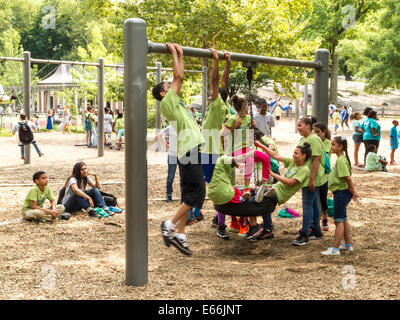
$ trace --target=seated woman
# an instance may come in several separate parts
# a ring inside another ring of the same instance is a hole
[[[269,191],[264,194],[264,199],[261,207],[255,208],[258,210],[265,210],[256,215],[265,215],[264,224],[268,224],[272,212],[274,211],[277,204],[282,204],[287,201],[308,182],[310,171],[305,164],[307,160],[311,157],[311,146],[306,142],[301,146],[297,146],[293,153],[293,158],[284,158],[277,153],[266,147],[256,140],[254,145],[259,148],[263,149],[270,157],[284,163],[286,170],[285,176],[283,177],[272,172],[270,174],[279,181]],[[216,171],[218,166],[219,168],[217,177],[213,185],[214,175],[208,188],[207,194],[210,199],[216,206],[218,212],[225,213],[226,209],[235,211],[235,206],[239,206],[243,203],[234,201],[239,192],[231,187],[227,173],[229,171],[220,169],[221,165],[217,161]],[[267,229],[261,232],[258,236],[253,236],[246,239],[255,240],[271,238],[272,231]],[[251,226],[257,226],[256,217],[254,216],[250,223]],[[260,192],[264,189],[259,189],[257,193],[256,200],[260,201]],[[219,175],[223,175],[225,171],[226,178],[222,179]],[[231,212],[228,214],[237,214],[237,212]],[[224,201],[226,208],[221,205]],[[218,160],[225,157],[227,156],[221,156]],[[250,207],[252,202],[248,202]]]
[[[87,165],[83,162],[79,162],[74,165],[72,175],[67,180],[65,184],[65,194],[62,200],[62,204],[66,209],[67,212],[75,212],[84,209],[91,218],[101,218],[102,216],[93,209],[97,207],[101,208],[106,211],[109,216],[115,215],[114,213],[109,211],[99,190],[100,188],[100,184],[97,176],[95,173],[88,171]],[[89,177],[91,175],[95,178],[95,183]],[[88,185],[93,188],[89,190],[85,190]]]

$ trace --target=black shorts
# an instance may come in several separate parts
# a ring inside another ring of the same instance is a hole
[[[280,116],[276,116],[276,120],[280,121],[278,120],[280,120]]]
[[[187,205],[192,207],[201,209],[204,202],[206,192],[205,185],[203,168],[202,168],[200,155],[199,148],[197,147],[186,154],[185,156],[178,160],[179,171],[180,175],[181,193],[181,203],[185,203]]]

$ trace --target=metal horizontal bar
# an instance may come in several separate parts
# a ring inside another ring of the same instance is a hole
[[[35,63],[50,64],[66,64],[73,65],[92,66],[99,66],[99,63],[80,62],[69,61],[57,60],[53,60],[35,59],[31,59],[31,63]]]
[[[249,63],[254,62],[265,64],[286,66],[308,68],[319,69],[322,67],[320,63],[313,61],[296,60],[292,59],[270,57],[254,55],[237,53],[231,53],[231,60],[245,62]],[[184,55],[187,56],[201,58],[212,58],[212,54],[210,50],[206,49],[187,47],[182,47]],[[169,50],[165,44],[155,43],[149,40],[148,43],[148,53],[170,54]],[[218,51],[219,56],[220,60],[224,58],[224,54],[222,51]]]
[[[190,73],[202,73],[202,71],[200,70],[185,70],[185,72]],[[124,68],[124,65],[103,65],[106,67],[111,67]],[[168,71],[172,72],[174,70],[171,68],[161,68],[161,71]],[[156,67],[147,67],[147,70],[154,71],[158,70],[157,69]]]
[[[0,60],[3,61],[11,61],[24,62],[24,59],[22,58],[5,57],[0,57]]]

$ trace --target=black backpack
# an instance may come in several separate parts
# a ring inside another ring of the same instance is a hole
[[[62,200],[65,194],[65,187],[64,187],[60,189],[58,197],[57,204],[58,205],[62,204]]]
[[[20,142],[24,144],[28,144],[32,142],[33,140],[33,134],[27,122],[19,122],[19,138]]]
[[[114,195],[106,193],[102,191],[100,191],[101,194],[107,206],[111,206],[114,207],[118,206],[117,202],[117,198]]]

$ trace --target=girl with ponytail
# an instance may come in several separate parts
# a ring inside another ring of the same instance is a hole
[[[252,145],[254,138],[254,134],[252,130],[255,126],[255,122],[248,113],[248,104],[245,98],[234,94],[231,99],[233,106],[236,110],[237,114],[231,116],[226,122],[223,127],[221,134],[226,140],[227,136],[232,136],[231,141],[233,141],[233,156],[236,157],[253,151]],[[243,198],[250,198],[250,182],[253,172],[254,162],[262,162],[262,184],[263,188],[266,188],[270,173],[270,160],[268,156],[262,152],[256,150],[253,155],[245,160],[244,176],[245,188],[243,194]],[[228,231],[239,232],[239,236],[246,237],[249,232],[249,227],[247,223],[247,220],[242,217],[238,224],[236,217],[232,217],[232,220],[228,228]]]
[[[329,190],[333,191],[334,199],[334,220],[336,227],[333,246],[322,252],[323,255],[340,255],[340,250],[353,251],[350,223],[347,220],[347,206],[351,200],[358,201],[358,196],[355,190],[351,177],[351,163],[348,154],[348,145],[346,137],[340,136],[335,136],[332,142],[331,151],[337,155],[337,159],[334,167],[329,176]],[[340,243],[344,237],[344,244]]]

